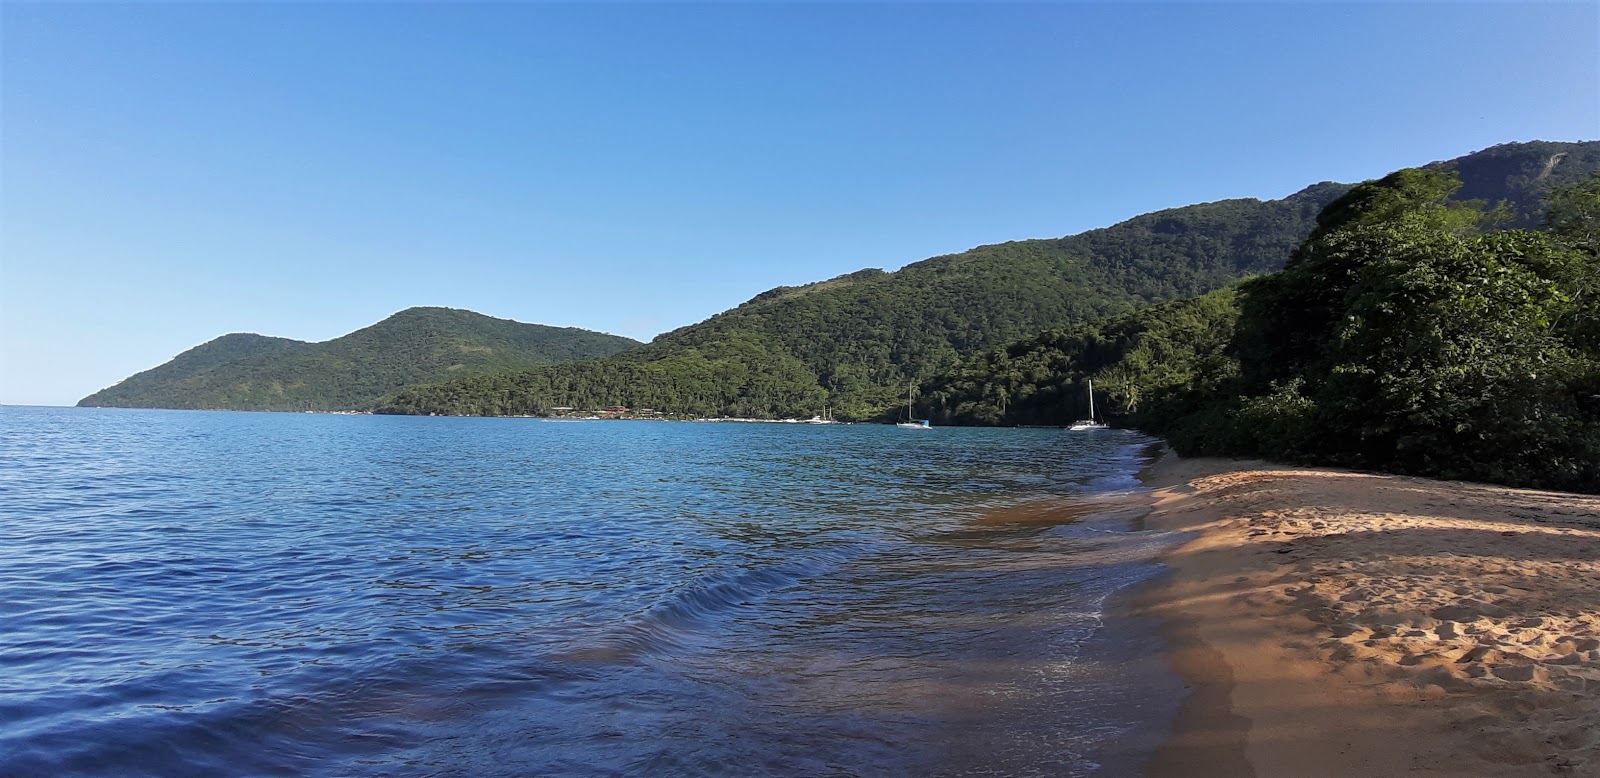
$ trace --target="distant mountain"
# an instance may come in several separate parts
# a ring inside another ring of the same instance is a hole
[[[1544,214],[1542,195],[1550,186],[1575,182],[1600,169],[1600,141],[1564,142],[1533,141],[1498,145],[1455,160],[1435,163],[1424,167],[1453,166],[1462,181],[1462,187],[1456,196],[1463,200],[1483,200],[1489,203],[1506,202],[1512,206],[1515,218],[1513,223],[1505,226],[1526,228],[1538,226]]]
[[[506,373],[487,374],[403,390],[382,406],[386,412],[490,415],[538,412],[552,406],[596,407],[621,404],[689,414],[759,416],[811,415],[830,404],[840,418],[880,418],[904,398],[907,382],[940,375],[964,357],[1057,328],[1130,312],[1150,304],[1199,296],[1246,276],[1277,271],[1311,231],[1322,208],[1349,190],[1351,185],[1324,182],[1279,200],[1236,199],[1164,210],[1073,236],[996,244],[910,264],[895,272],[864,270],[809,285],[773,289],[708,320],[661,335],[649,345],[609,359]],[[1517,224],[1536,224],[1542,215],[1541,194],[1550,184],[1575,180],[1600,168],[1600,142],[1505,144],[1434,165],[1453,165],[1464,183],[1457,197],[1507,203]]]
[[[559,328],[494,318],[466,310],[420,306],[402,311],[376,324],[326,342],[314,343],[242,333],[226,335],[184,352],[163,365],[138,374],[81,400],[79,406],[298,411],[364,409],[402,387],[449,378],[603,357],[641,345],[631,339],[574,328]]]

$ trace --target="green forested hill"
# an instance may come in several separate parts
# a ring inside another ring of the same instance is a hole
[[[1199,297],[1160,304],[1095,323],[1052,330],[971,357],[953,369],[924,384],[918,411],[941,425],[1038,425],[1063,426],[1088,416],[1087,379],[1094,379],[1099,415],[1148,426],[1177,395],[1206,392],[1215,387],[1195,384],[1202,375],[1213,382],[1237,375],[1237,365],[1228,353],[1239,318],[1236,288],[1228,287]]]
[[[924,384],[922,411],[945,424],[1062,424],[1085,414],[1087,379],[1093,379],[1099,410],[1116,422],[1164,436],[1182,454],[1242,456],[1566,490],[1600,492],[1600,260],[1600,172],[1551,188],[1537,230],[1505,227],[1503,215],[1451,198],[1464,184],[1447,169],[1408,169],[1359,186],[1323,211],[1314,234],[1295,251],[1285,269],[1201,297],[1160,305],[1107,321],[1054,331],[970,358],[946,375]]]
[[[1505,226],[1525,228],[1539,226],[1544,215],[1543,194],[1553,186],[1573,183],[1600,170],[1600,142],[1569,143],[1534,141],[1498,145],[1473,154],[1458,161],[1453,168],[1463,184],[1454,197],[1463,200],[1481,200],[1492,205],[1500,200],[1515,204],[1513,221]]]
[[[853,398],[874,409],[902,393],[905,380],[931,375],[969,354],[1058,323],[1086,321],[1160,301],[1202,294],[1246,274],[1275,269],[1309,229],[1319,210],[1348,187],[1322,183],[1278,201],[1232,200],[1160,211],[1110,227],[1060,239],[1008,242],[917,262],[894,273],[865,271],[809,286],[775,290],[699,324],[664,335],[635,358],[701,345],[741,332],[758,334],[811,369],[840,405],[850,406]]]
[[[234,333],[225,335],[184,352],[163,365],[138,375],[159,380],[170,380],[194,374],[227,363],[241,361],[263,355],[285,351],[310,344],[297,340],[259,335],[252,333]]]
[[[607,356],[640,344],[630,339],[574,328],[559,328],[503,320],[464,310],[441,308],[412,308],[398,313],[374,325],[320,344],[249,334],[230,334],[187,351],[166,363],[80,400],[79,406],[240,409],[245,410],[336,410],[369,408],[382,397],[407,385],[438,381],[451,377]]]
[[[814,284],[774,289],[706,321],[661,335],[648,346],[605,360],[476,377],[401,391],[382,406],[388,413],[535,414],[553,406],[641,405],[677,413],[764,416],[809,415],[830,404],[840,418],[874,419],[894,408],[909,382],[950,372],[961,359],[1041,332],[1134,311],[1150,304],[1202,295],[1246,276],[1278,270],[1313,229],[1321,209],[1351,189],[1349,185],[1322,182],[1281,200],[1238,199],[1176,208],[1139,216],[1111,227],[1062,238],[1002,243],[914,263],[892,273],[869,269]],[[1542,207],[1537,196],[1551,183],[1576,179],[1600,167],[1600,143],[1546,143],[1505,144],[1448,162],[1465,183],[1457,197],[1506,201],[1516,222],[1536,221]]]
[[[549,407],[645,406],[678,413],[753,416],[812,415],[828,403],[841,419],[873,419],[903,399],[907,381],[923,379],[954,365],[961,357],[1055,325],[1093,320],[1161,301],[1204,293],[1249,273],[1273,270],[1309,231],[1319,210],[1349,187],[1321,183],[1280,201],[1232,200],[1155,212],[1108,228],[1059,239],[1017,241],[924,260],[892,273],[865,270],[807,286],[777,288],[698,324],[664,334],[645,347],[606,360],[409,388],[383,407],[397,413],[515,414],[540,412]]]

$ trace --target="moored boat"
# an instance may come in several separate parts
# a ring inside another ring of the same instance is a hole
[[[1089,418],[1073,422],[1067,429],[1071,431],[1082,431],[1104,429],[1109,429],[1108,425],[1095,419],[1095,413],[1093,381],[1089,378],[1088,382]]]
[[[930,420],[913,418],[913,410],[912,395],[914,384],[908,384],[908,398],[906,419],[896,424],[897,427],[902,428],[925,429],[931,428]]]

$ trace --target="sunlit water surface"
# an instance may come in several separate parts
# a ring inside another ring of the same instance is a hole
[[[1173,703],[1160,679],[1120,677],[1107,659],[1151,650],[1137,629],[1120,645],[1107,645],[1100,619],[1106,596],[1153,573],[1152,537],[1121,513],[1074,516],[1129,491],[1148,440],[1128,433],[787,425],[362,417],[295,414],[0,408],[0,775],[506,775],[1095,775],[1109,744],[1163,725]]]

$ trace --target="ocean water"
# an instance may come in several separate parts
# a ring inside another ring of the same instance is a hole
[[[1131,433],[1014,429],[901,430],[893,427],[388,417],[0,407],[0,776],[1101,775],[1128,769],[1127,743],[1164,726],[1177,700],[1170,684],[1118,670],[1120,659],[1154,650],[1138,627],[1107,637],[1102,614],[1107,596],[1156,572],[1150,550],[1161,542],[1120,509],[1149,440]]]

